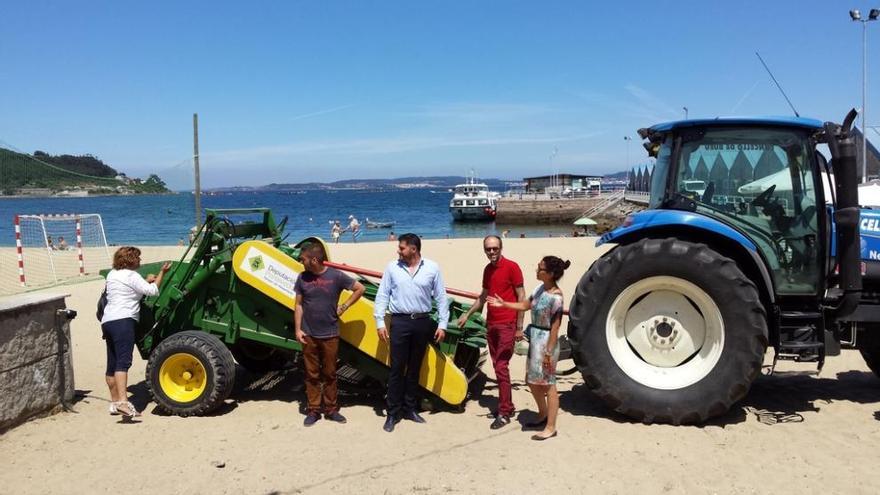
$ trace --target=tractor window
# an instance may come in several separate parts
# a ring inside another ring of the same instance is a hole
[[[676,193],[696,201],[698,211],[736,227],[745,232],[757,244],[767,260],[774,278],[777,292],[783,294],[815,294],[819,286],[819,267],[816,243],[818,228],[816,197],[811,166],[814,159],[806,134],[788,129],[724,127],[683,131],[680,159],[677,168]]]
[[[672,136],[666,136],[657,156],[656,161],[651,178],[649,208],[658,208],[665,197],[667,181],[671,159],[672,151]]]

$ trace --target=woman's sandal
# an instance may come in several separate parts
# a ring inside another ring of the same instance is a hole
[[[537,434],[532,436],[531,439],[537,441],[543,441],[557,436],[558,431],[554,431],[551,435],[544,436]]]
[[[137,417],[141,415],[132,403],[127,401],[122,401],[117,403],[116,404],[116,409],[118,413],[128,418]]]
[[[111,401],[109,405],[108,410],[110,415],[119,415],[120,413],[117,408],[118,402],[114,401]]]

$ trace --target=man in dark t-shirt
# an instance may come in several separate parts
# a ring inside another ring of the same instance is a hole
[[[499,390],[499,403],[491,429],[498,429],[509,423],[515,409],[512,400],[512,389],[509,370],[509,362],[513,354],[515,341],[523,339],[523,312],[504,308],[489,306],[487,313],[487,340]],[[490,235],[485,237],[483,242],[484,250],[489,262],[484,269],[482,281],[482,290],[478,300],[457,320],[460,328],[474,312],[481,312],[488,295],[498,296],[505,301],[516,302],[524,300],[523,277],[520,267],[517,263],[502,256],[502,240],[498,236]]]
[[[339,412],[337,401],[336,367],[339,339],[338,317],[361,297],[365,289],[363,285],[339,270],[324,266],[325,254],[321,244],[309,242],[302,246],[300,260],[306,270],[297,279],[295,284],[296,302],[294,317],[296,339],[303,345],[306,393],[308,404],[304,426],[311,426],[321,418],[322,402],[324,415],[327,419],[343,424],[347,421]],[[352,294],[345,302],[337,306],[342,290],[351,290]]]

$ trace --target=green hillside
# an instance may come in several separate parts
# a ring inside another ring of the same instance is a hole
[[[127,178],[115,169],[94,156],[52,155],[37,150],[32,156],[6,149],[0,148],[0,194],[5,195],[28,194],[53,194],[63,191],[86,191],[90,194],[142,194],[170,192],[158,176],[151,175],[145,180]]]

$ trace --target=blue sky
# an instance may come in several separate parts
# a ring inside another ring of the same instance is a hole
[[[839,121],[848,108],[861,106],[861,26],[849,20],[848,8],[870,9],[872,3],[819,1],[653,2],[522,1],[280,2],[5,2],[0,19],[0,142],[28,152],[91,153],[130,175],[185,169],[192,154],[192,112],[199,112],[203,187],[421,175],[464,175],[472,167],[482,177],[516,178],[554,172],[605,173],[623,170],[646,159],[637,141],[628,149],[623,137],[654,123],[682,118],[687,105],[691,117],[790,114],[790,110],[753,53],[759,50],[802,115]],[[880,123],[880,55],[869,59],[868,124]],[[868,25],[869,55],[880,54],[880,24]]]

